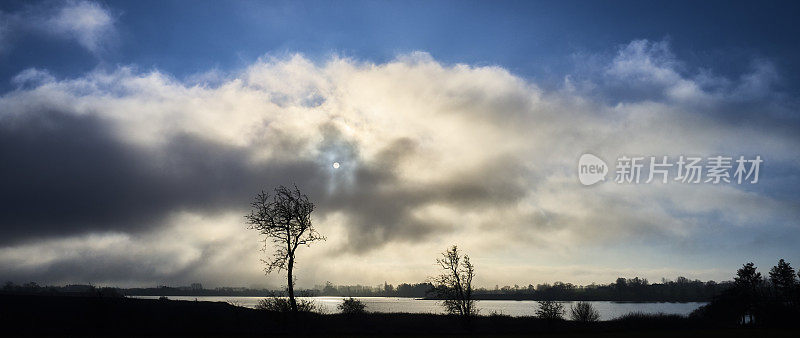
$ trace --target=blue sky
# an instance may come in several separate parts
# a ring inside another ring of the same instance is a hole
[[[800,265],[798,246],[800,117],[797,96],[800,86],[798,6],[791,2],[681,1],[328,2],[76,1],[2,2],[0,9],[0,161],[15,164],[0,169],[0,274],[21,281],[128,285],[177,284],[200,281],[207,285],[279,285],[281,277],[262,277],[256,234],[246,229],[240,220],[253,193],[280,184],[298,183],[318,204],[315,220],[329,240],[303,253],[299,284],[309,286],[328,280],[344,284],[419,281],[427,277],[436,254],[454,242],[471,254],[481,272],[479,285],[526,284],[559,280],[575,283],[609,282],[618,277],[728,279],[740,264],[753,260],[765,270],[781,257]],[[765,160],[759,184],[616,184],[610,181],[586,188],[576,180],[575,161],[587,151],[612,163],[621,155],[656,156],[762,156]]]
[[[519,75],[545,81],[558,81],[575,66],[571,55],[578,54],[613,53],[616,46],[638,39],[669,40],[673,52],[691,68],[709,68],[722,75],[739,76],[753,58],[768,58],[783,72],[786,87],[795,88],[799,80],[797,37],[800,29],[792,21],[798,14],[798,6],[789,2],[705,1],[701,2],[581,1],[506,1],[498,3],[472,1],[396,2],[367,1],[267,2],[250,1],[221,4],[214,1],[102,1],[114,19],[118,42],[98,55],[52,36],[15,31],[4,51],[0,77],[9,78],[24,69],[32,67],[46,68],[58,76],[74,76],[98,67],[114,67],[119,64],[134,64],[145,69],[156,68],[179,77],[214,68],[225,70],[242,68],[264,55],[300,52],[318,61],[334,54],[384,63],[399,54],[419,50],[426,51],[442,62],[502,66]],[[22,1],[9,1],[0,7],[6,14],[33,11],[55,3],[32,4]]]

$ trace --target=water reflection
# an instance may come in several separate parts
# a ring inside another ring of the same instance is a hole
[[[707,303],[701,302],[673,303],[645,303],[625,302],[591,301],[590,303],[600,312],[601,320],[609,320],[631,312],[676,314],[687,315],[697,308]],[[420,313],[444,313],[438,301],[432,300],[421,300],[410,298],[378,297],[355,297],[363,302],[367,307],[367,311],[393,313],[391,312]],[[534,316],[537,306],[535,301],[484,300],[477,302],[482,315],[488,315],[494,313],[512,316]],[[169,296],[170,299],[176,300],[229,302],[241,306],[253,308],[261,297],[175,296]],[[338,313],[337,307],[345,297],[297,297],[314,300],[325,313]],[[159,296],[140,296],[135,298],[152,299],[157,299]],[[564,302],[564,306],[567,311],[573,302]]]

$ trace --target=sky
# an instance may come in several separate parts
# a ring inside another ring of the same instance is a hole
[[[800,28],[792,22],[800,13],[793,2],[483,1],[433,2],[85,1],[5,1],[0,4],[0,280],[46,284],[86,283],[123,286],[187,285],[281,287],[283,274],[264,275],[258,233],[247,228],[243,217],[257,192],[296,183],[316,205],[313,224],[328,240],[298,251],[297,282],[302,288],[324,283],[369,285],[423,281],[436,274],[436,256],[453,243],[472,257],[479,286],[572,282],[576,284],[607,283],[619,277],[728,280],[742,263],[753,261],[764,272],[782,258],[800,265],[800,155]],[[686,183],[675,179],[679,157],[761,160],[758,181],[732,182]],[[617,183],[615,177],[620,157],[663,158],[673,163],[668,182]],[[607,179],[587,187],[578,180],[579,157],[588,152],[607,163]]]

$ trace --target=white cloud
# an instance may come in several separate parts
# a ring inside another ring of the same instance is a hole
[[[93,53],[97,53],[103,51],[107,43],[114,33],[114,23],[115,19],[108,9],[96,2],[82,0],[80,1],[66,1],[63,6],[57,9],[53,16],[46,19],[45,24],[53,34],[62,35],[75,39],[78,43]]]
[[[73,40],[87,50],[97,55],[107,51],[116,38],[116,16],[109,8],[97,2],[88,0],[69,0],[54,2],[46,2],[28,6],[18,11],[5,13],[0,10],[0,53],[12,48],[14,40],[27,38],[26,34],[44,35]]]
[[[612,75],[625,78],[630,78],[647,81],[651,81],[666,84],[674,84],[682,79],[675,69],[678,63],[670,51],[667,41],[663,41],[652,43],[647,40],[635,40],[621,48],[611,64],[608,68],[607,72]]]
[[[44,84],[55,82],[55,78],[47,71],[34,68],[30,68],[21,72],[12,78],[11,82],[19,86],[34,86],[38,87]]]

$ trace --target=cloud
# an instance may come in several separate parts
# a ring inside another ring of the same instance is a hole
[[[69,1],[46,2],[28,6],[16,12],[6,13],[0,12],[0,52],[9,49],[13,43],[12,38],[16,39],[28,34],[51,36],[73,40],[90,52],[97,55],[108,50],[109,45],[113,43],[116,35],[116,16],[109,8],[95,1],[81,0],[67,0]]]
[[[34,68],[30,68],[24,70],[12,78],[11,81],[14,84],[20,87],[27,86],[38,86],[42,84],[52,82],[56,80],[49,72],[45,70],[41,70]]]
[[[85,48],[93,53],[97,53],[103,50],[104,45],[114,32],[114,18],[108,9],[98,3],[89,1],[66,1],[63,6],[57,9],[55,14],[44,22],[53,34],[64,35],[74,39]]]
[[[355,281],[361,275],[373,282],[423,277],[436,253],[451,243],[459,243],[481,262],[496,268],[563,264],[623,271],[627,268],[658,269],[642,259],[714,250],[718,253],[747,245],[734,229],[749,229],[768,241],[795,226],[797,199],[747,187],[702,185],[619,185],[607,182],[587,189],[576,182],[574,168],[581,153],[591,152],[611,162],[619,155],[760,155],[769,162],[762,175],[763,186],[777,185],[799,166],[795,154],[799,144],[797,119],[785,113],[792,100],[778,100],[771,84],[779,80],[773,67],[761,60],[739,79],[726,79],[706,71],[693,73],[671,54],[667,43],[641,40],[620,47],[599,73],[572,76],[573,85],[548,92],[500,67],[441,63],[424,53],[414,53],[380,64],[336,57],[317,65],[299,54],[281,58],[265,57],[239,72],[181,81],[157,71],[143,72],[127,66],[112,72],[96,71],[74,79],[55,79],[43,70],[29,69],[14,78],[19,88],[0,97],[0,161],[14,165],[0,167],[0,266],[4,275],[67,281],[71,278],[123,282],[210,280],[219,283],[261,280],[254,235],[240,221],[254,193],[281,184],[297,184],[318,205],[314,220],[329,241],[305,251],[299,262],[307,285],[325,278]],[[347,273],[362,260],[395,266],[393,271]],[[118,256],[108,247],[138,248],[130,258]],[[612,264],[631,250],[646,252],[627,259],[625,268]],[[713,266],[681,266],[687,270],[706,271]],[[714,246],[706,235],[717,232]]]
[[[133,286],[164,284],[172,285],[199,278],[202,274],[202,280],[213,285],[241,285],[242,280],[253,279],[246,269],[249,265],[240,264],[241,260],[257,261],[259,244],[241,230],[237,223],[241,216],[237,214],[225,213],[211,217],[178,213],[168,220],[173,225],[138,234],[115,232],[105,232],[82,236],[70,236],[33,243],[0,248],[0,270],[5,278],[12,280],[45,280],[63,283],[92,283]]]

